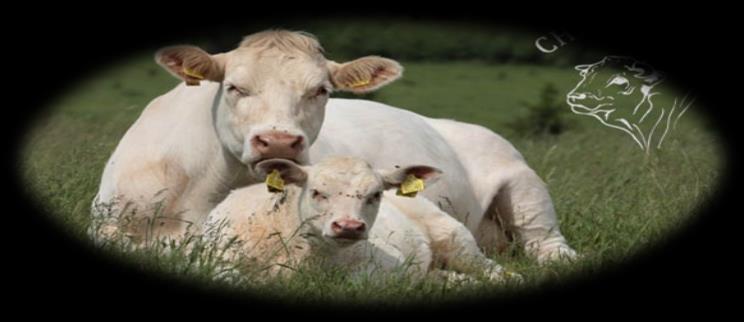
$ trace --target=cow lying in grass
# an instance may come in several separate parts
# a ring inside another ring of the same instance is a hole
[[[444,171],[437,186],[422,192],[422,196],[436,204],[471,231],[483,247],[490,248],[504,231],[510,232],[540,261],[576,255],[560,232],[555,211],[544,183],[508,141],[484,127],[450,120],[428,118],[405,110],[371,101],[328,98],[332,91],[367,93],[383,87],[401,76],[403,67],[393,60],[372,56],[341,63],[326,59],[317,40],[308,34],[281,30],[262,32],[249,36],[233,51],[211,55],[194,46],[178,46],[162,49],[155,56],[159,64],[184,82],[151,102],[121,140],[106,165],[92,211],[96,218],[122,214],[130,220],[103,226],[104,235],[122,233],[137,243],[152,237],[179,238],[189,231],[201,227],[208,213],[233,189],[258,182],[255,166],[262,160],[280,158],[308,164],[332,155],[351,155],[365,160],[377,168],[390,168],[397,164],[433,164]]]
[[[253,260],[261,266],[266,266],[271,275],[287,272],[308,260],[321,258],[329,263],[369,272],[376,271],[389,272],[410,263],[409,272],[422,277],[434,267],[441,267],[458,272],[453,274],[483,274],[493,280],[502,280],[509,275],[518,278],[517,274],[509,273],[481,253],[474,238],[466,227],[449,216],[425,198],[398,196],[387,190],[400,187],[406,180],[421,180],[421,188],[434,182],[440,175],[440,170],[426,166],[412,166],[378,172],[365,162],[351,157],[332,157],[312,166],[301,166],[287,160],[273,159],[260,162],[256,165],[259,176],[264,177],[275,170],[287,185],[282,192],[269,192],[266,185],[258,184],[234,191],[210,213],[205,228],[224,223],[223,235],[237,237],[239,246],[226,253],[227,260]]]

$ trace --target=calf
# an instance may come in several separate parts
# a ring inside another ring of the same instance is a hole
[[[319,257],[332,263],[370,272],[374,270],[391,271],[410,261],[412,273],[421,277],[435,267],[444,266],[460,273],[486,273],[489,278],[502,279],[506,274],[503,269],[480,252],[472,235],[465,227],[424,198],[399,196],[387,190],[400,187],[405,182],[419,182],[422,188],[438,179],[440,170],[427,166],[413,166],[384,171],[376,171],[366,162],[351,157],[330,157],[312,166],[301,166],[287,160],[273,159],[260,162],[256,171],[263,177],[275,170],[288,185],[280,193],[270,193],[262,183],[234,191],[210,213],[205,230],[224,222],[227,236],[237,236],[240,246],[226,254],[230,260],[251,258],[268,267],[271,274],[276,275],[309,259]]]

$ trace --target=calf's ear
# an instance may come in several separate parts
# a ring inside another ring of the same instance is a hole
[[[385,189],[398,188],[412,178],[409,177],[422,180],[424,185],[430,185],[435,183],[440,178],[442,171],[434,167],[423,165],[414,165],[390,170],[380,171],[382,175]],[[423,189],[422,185],[421,189]]]
[[[328,66],[331,76],[331,80],[336,90],[352,92],[356,94],[361,94],[370,92],[378,89],[396,80],[402,76],[403,68],[399,63],[393,60],[376,56],[367,56],[348,62],[340,64],[332,61],[328,61]]]
[[[155,53],[155,61],[176,77],[182,79],[187,85],[192,86],[199,85],[200,80],[208,80],[218,82],[223,81],[226,56],[226,54],[221,54],[211,55],[198,47],[185,45],[162,48]]]
[[[263,181],[276,169],[284,183],[293,184],[300,186],[306,182],[307,178],[307,172],[299,165],[291,161],[284,159],[269,159],[257,163],[255,167],[256,173],[258,178]]]

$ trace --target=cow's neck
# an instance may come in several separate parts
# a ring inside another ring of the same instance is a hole
[[[250,172],[246,165],[240,162],[240,156],[236,154],[234,147],[242,145],[236,137],[230,133],[225,124],[220,124],[220,117],[224,116],[224,109],[229,108],[224,101],[222,94],[222,86],[221,82],[212,100],[211,113],[211,121],[218,143],[218,152],[213,154],[208,171],[210,177],[215,178],[216,193],[215,198],[221,200],[230,190],[248,185],[258,181],[250,175]]]
[[[211,114],[211,121],[213,130],[216,135],[221,147],[227,151],[236,161],[240,161],[243,148],[243,140],[240,133],[235,133],[231,124],[229,111],[230,107],[225,101],[222,92],[222,84],[220,84],[216,92],[212,101],[212,105],[210,110]]]

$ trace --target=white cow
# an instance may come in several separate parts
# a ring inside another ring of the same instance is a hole
[[[224,260],[241,263],[250,262],[259,264],[255,268],[268,272],[273,276],[292,274],[296,267],[310,260],[320,260],[324,262],[370,273],[377,272],[405,271],[419,277],[431,272],[462,274],[482,274],[493,280],[503,280],[510,275],[519,278],[517,274],[510,273],[481,253],[473,236],[464,225],[445,213],[426,198],[397,196],[388,189],[398,188],[409,175],[420,178],[425,186],[430,186],[441,173],[434,167],[418,165],[386,170],[376,170],[362,160],[349,157],[331,157],[311,166],[301,166],[283,159],[273,159],[262,161],[255,166],[259,177],[264,177],[275,169],[286,185],[282,191],[269,192],[265,184],[256,184],[233,191],[209,215],[203,228],[206,236],[215,227],[223,227],[220,239],[238,244],[224,253]],[[441,271],[440,266],[453,272]]]
[[[555,212],[545,185],[510,143],[484,127],[449,120],[433,119],[387,105],[363,100],[329,99],[330,91],[370,92],[393,81],[402,75],[402,66],[389,59],[371,56],[340,64],[326,59],[318,42],[308,34],[285,31],[267,31],[248,36],[237,49],[212,56],[194,46],[167,47],[156,54],[156,60],[170,72],[185,81],[172,90],[152,101],[124,136],[106,165],[92,212],[98,217],[113,213],[118,218],[128,218],[103,227],[105,233],[124,232],[137,241],[150,232],[156,236],[180,237],[189,227],[201,225],[209,212],[231,189],[257,182],[255,164],[267,158],[284,158],[306,164],[330,155],[350,155],[366,160],[376,168],[390,168],[403,164],[433,164],[445,172],[439,184],[422,194],[466,226],[484,247],[491,247],[505,229],[514,232],[529,252],[541,261],[575,254],[559,231]],[[152,213],[160,214],[154,221]]]

